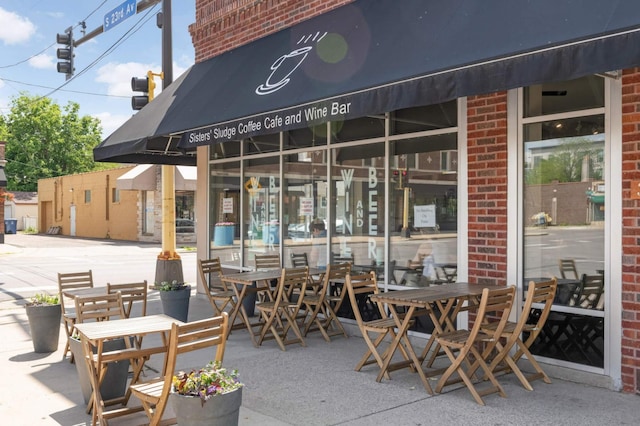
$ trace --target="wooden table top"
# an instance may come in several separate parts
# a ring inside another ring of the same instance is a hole
[[[371,299],[387,303],[406,305],[413,305],[420,306],[440,300],[481,295],[484,288],[492,290],[505,288],[504,286],[490,285],[484,285],[468,283],[450,283],[431,287],[417,288],[409,290],[398,290],[372,295]]]
[[[222,275],[221,279],[224,281],[239,284],[251,285],[253,282],[276,279],[280,278],[282,273],[282,269],[273,269],[271,270],[266,270],[243,272]],[[309,275],[319,275],[325,272],[317,268],[309,268]]]
[[[75,328],[90,341],[94,341],[105,339],[134,336],[139,336],[151,333],[164,332],[169,331],[174,323],[183,324],[184,323],[172,317],[162,314],[152,315],[107,321],[91,322],[76,324]]]

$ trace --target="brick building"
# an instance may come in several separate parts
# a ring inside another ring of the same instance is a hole
[[[198,164],[198,216],[200,220],[198,252],[220,257],[227,267],[251,266],[255,253],[275,252],[288,259],[291,253],[312,252],[311,223],[323,223],[328,231],[320,246],[326,257],[350,256],[356,264],[387,264],[381,281],[386,289],[402,290],[403,272],[396,268],[426,249],[438,263],[456,263],[458,281],[517,286],[520,296],[530,278],[560,276],[559,259],[572,260],[580,276],[566,279],[567,286],[580,282],[583,274],[601,277],[602,289],[595,304],[556,303],[553,309],[566,323],[551,324],[551,332],[532,349],[546,363],[573,376],[580,372],[614,389],[640,393],[640,271],[638,267],[640,115],[640,58],[635,47],[640,40],[640,5],[625,1],[575,3],[549,0],[527,4],[498,0],[489,3],[464,1],[197,0],[195,21],[190,27],[197,63],[154,100],[95,150],[97,159],[131,162],[154,155],[158,163]],[[234,240],[216,244],[216,222],[235,223]],[[555,214],[557,222],[543,228],[530,220],[537,213]],[[590,324],[575,332],[575,324]]]

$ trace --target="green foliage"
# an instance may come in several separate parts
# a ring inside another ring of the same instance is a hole
[[[70,102],[62,108],[50,99],[22,93],[19,97],[12,99],[10,112],[0,120],[0,134],[7,142],[6,150],[8,189],[16,191],[36,191],[38,179],[74,174],[110,167],[101,164],[97,166],[93,159],[93,149],[101,142],[101,126],[98,119],[88,116],[79,117],[79,107],[78,103]]]
[[[215,395],[227,393],[240,388],[244,385],[239,381],[237,370],[229,371],[221,366],[220,362],[215,362],[211,361],[203,368],[199,370],[194,370],[189,373],[181,372],[172,377],[173,390],[180,395],[200,397],[203,403]]]
[[[33,227],[28,227],[22,232],[25,234],[36,234],[39,232]]]
[[[59,304],[59,299],[58,295],[49,295],[45,293],[37,293],[31,300],[31,304],[34,305],[55,305]]]
[[[591,141],[578,139],[574,141],[567,141],[557,146],[554,151],[548,158],[540,160],[532,169],[526,172],[525,180],[526,184],[547,184],[556,181],[561,182],[578,182],[582,181],[583,165],[586,160],[588,177],[597,180],[602,179],[602,167],[598,159],[602,152],[602,149],[594,149]]]
[[[176,280],[171,281],[173,282],[163,281],[159,284],[156,283],[154,287],[158,290],[161,291],[177,291],[182,289],[188,286],[188,284],[184,282],[180,283]]]

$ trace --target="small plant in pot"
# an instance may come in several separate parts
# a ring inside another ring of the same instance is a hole
[[[191,289],[190,284],[173,280],[172,282],[164,281],[159,284],[155,283],[154,288],[159,291],[164,313],[183,322],[187,322]]]
[[[35,353],[46,353],[56,351],[58,347],[62,310],[58,295],[49,295],[44,293],[40,293],[35,295],[25,307],[28,318],[33,345]]]
[[[225,369],[220,363],[211,361],[204,368],[187,373],[181,372],[175,375],[172,380],[173,386],[171,397],[173,407],[179,424],[192,426],[205,425],[238,425],[239,411],[242,399],[242,389],[243,385],[239,380],[238,371]]]

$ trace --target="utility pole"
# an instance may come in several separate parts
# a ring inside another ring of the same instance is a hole
[[[164,281],[173,282],[171,281],[184,282],[181,258],[176,251],[175,222],[175,165],[162,165],[162,249],[157,260],[155,282],[159,284]],[[162,59],[163,89],[167,88],[173,81],[172,56],[172,37],[171,0],[163,0],[162,9]]]

